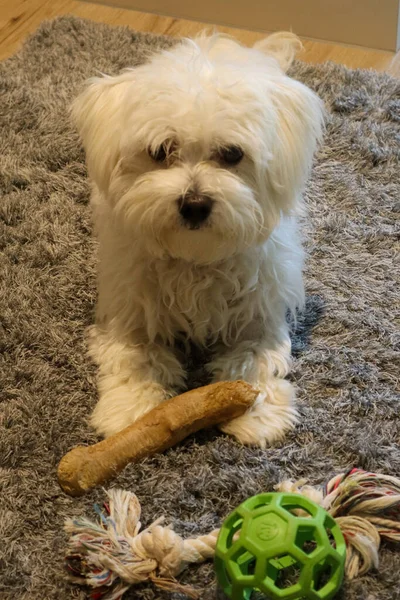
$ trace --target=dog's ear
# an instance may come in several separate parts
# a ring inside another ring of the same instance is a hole
[[[275,83],[271,91],[271,98],[275,109],[276,121],[274,138],[271,142],[272,146],[271,157],[266,170],[267,184],[277,201],[277,205],[284,212],[289,212],[296,207],[310,172],[314,153],[323,133],[325,112],[322,100],[310,89],[299,82],[285,76]]]
[[[289,32],[276,32],[266,38],[255,43],[254,48],[262,52],[275,58],[284,72],[288,70],[298,52],[302,50],[303,46],[301,42],[297,36]]]
[[[77,127],[85,149],[89,174],[92,179],[101,190],[106,190],[109,184],[111,174],[119,159],[119,144],[124,124],[122,112],[123,100],[133,82],[133,75],[131,71],[115,77],[96,77],[88,81],[84,90],[76,99],[71,106],[71,116]]]

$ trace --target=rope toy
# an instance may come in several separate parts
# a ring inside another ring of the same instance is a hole
[[[147,528],[140,532],[141,525],[140,521],[141,507],[136,495],[125,490],[113,489],[107,492],[109,502],[104,504],[106,516],[96,504],[95,509],[100,518],[99,522],[95,523],[85,518],[67,520],[64,527],[65,531],[71,535],[66,558],[66,564],[70,580],[81,585],[87,585],[93,588],[91,596],[94,600],[101,598],[109,600],[119,600],[130,586],[150,581],[160,588],[173,591],[180,591],[192,598],[198,598],[196,590],[187,586],[182,586],[174,579],[189,563],[199,563],[213,557],[219,529],[207,535],[184,540],[169,527],[163,527],[164,517],[159,518]]]
[[[372,568],[378,569],[379,563],[379,551],[381,540],[400,543],[400,479],[387,475],[379,475],[352,468],[348,473],[337,475],[321,491],[305,484],[304,480],[294,483],[287,481],[277,486],[280,491],[289,491],[301,494],[317,502],[334,517],[344,536],[347,546],[345,570],[346,577],[353,579],[366,573]]]
[[[70,536],[66,558],[68,577],[72,582],[92,587],[92,599],[119,600],[131,586],[148,581],[163,589],[181,592],[192,598],[199,598],[199,592],[191,587],[180,585],[176,578],[190,563],[200,563],[214,556],[219,530],[214,530],[210,534],[184,540],[169,527],[163,526],[164,518],[160,518],[140,532],[140,505],[136,496],[130,492],[114,489],[107,492],[109,502],[104,505],[105,513],[95,506],[100,521],[95,523],[83,517],[66,521],[65,530]],[[307,485],[305,479],[297,482],[285,481],[276,486],[276,491],[300,494],[319,504],[337,521],[346,542],[346,552],[345,575],[350,579],[364,574],[372,568],[377,568],[379,562],[378,553],[381,541],[400,542],[400,479],[386,475],[376,475],[356,468],[332,478],[323,489]]]

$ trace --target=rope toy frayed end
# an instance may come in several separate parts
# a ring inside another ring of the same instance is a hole
[[[91,587],[93,591],[91,595],[93,599],[119,600],[130,586],[148,581],[163,589],[184,593],[191,598],[198,598],[198,593],[193,587],[181,585],[175,578],[189,563],[203,561],[213,556],[218,532],[214,531],[208,535],[193,539],[184,540],[169,527],[162,526],[163,517],[155,521],[147,528],[141,531],[140,515],[141,511],[140,504],[135,494],[123,490],[113,489],[107,492],[108,502],[104,504],[105,513],[96,504],[95,508],[100,520],[96,523],[83,517],[76,519],[70,519],[65,522],[64,529],[70,536],[66,558],[68,577],[73,582]]]
[[[358,469],[352,469],[347,472],[336,476],[330,480],[324,488],[320,489],[307,485],[305,479],[298,482],[284,481],[276,486],[277,490],[301,494],[318,503],[333,516],[339,525],[345,539],[347,547],[345,571],[347,578],[351,579],[364,574],[372,568],[378,568],[379,564],[378,554],[381,540],[400,542],[400,480],[392,476],[374,474]]]

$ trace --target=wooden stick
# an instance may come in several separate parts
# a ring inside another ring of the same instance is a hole
[[[97,485],[114,476],[130,462],[137,462],[143,458],[165,450],[178,443],[189,435],[201,429],[221,423],[241,415],[252,406],[259,392],[243,380],[234,382],[220,382],[190,391],[164,402],[150,411],[131,425],[114,435],[92,446],[78,446],[66,454],[60,462],[58,469],[58,480],[63,490],[71,496],[80,496]]]

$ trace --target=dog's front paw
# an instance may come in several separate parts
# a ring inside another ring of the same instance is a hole
[[[259,446],[265,448],[267,444],[280,439],[290,430],[294,428],[298,420],[298,415],[295,405],[295,392],[293,387],[287,380],[275,379],[267,389],[261,392],[252,408],[243,415],[221,425],[220,430],[233,436],[243,444]]]
[[[134,422],[150,410],[174,394],[171,390],[170,394],[158,384],[153,382],[143,382],[129,385],[123,384],[112,386],[109,382],[114,383],[114,379],[110,379],[100,385],[100,398],[93,412],[91,419],[91,424],[98,434],[104,437],[108,437],[120,431]]]

